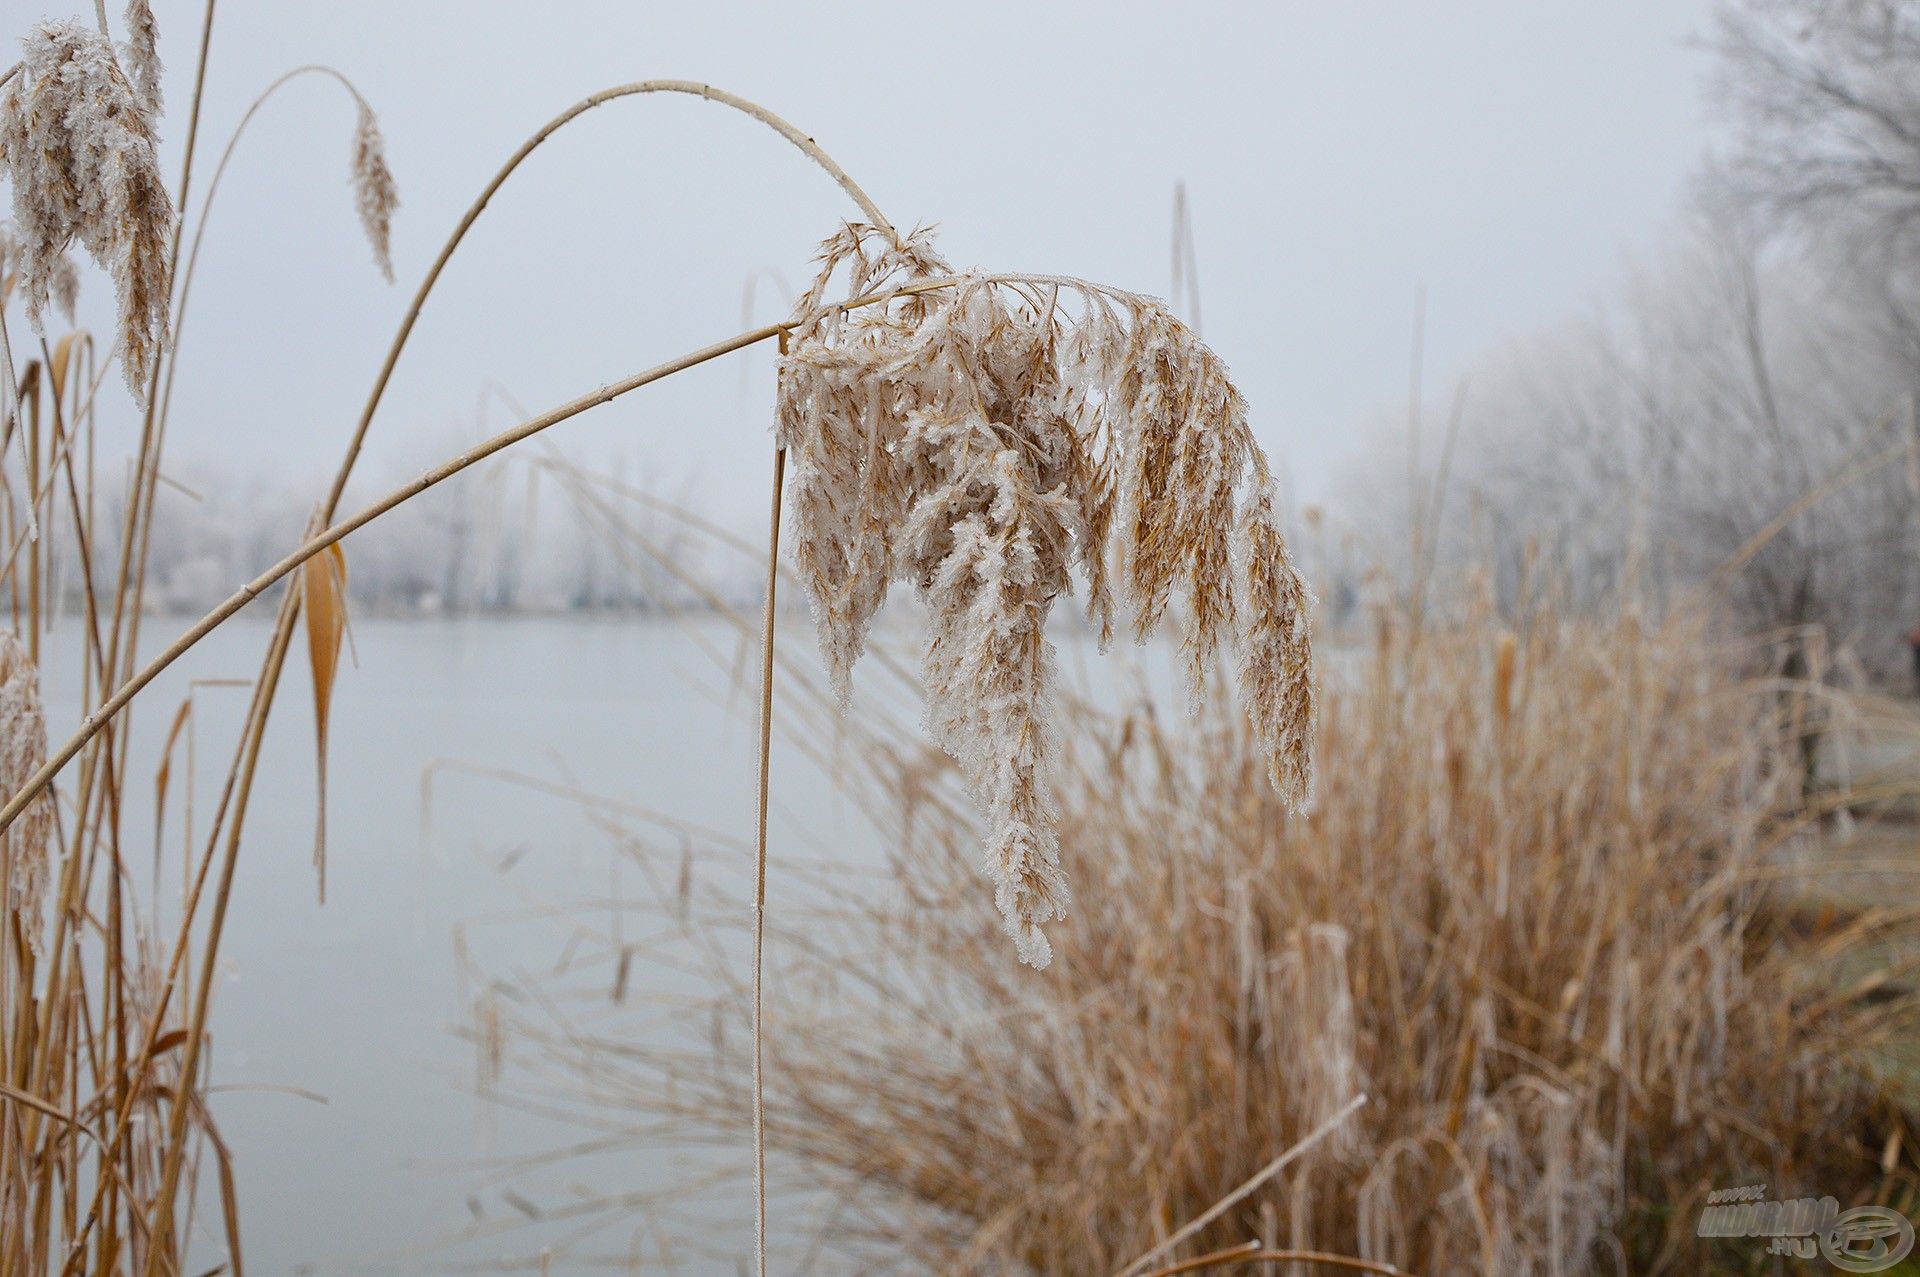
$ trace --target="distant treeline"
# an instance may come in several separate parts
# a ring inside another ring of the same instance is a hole
[[[1727,594],[1746,633],[1782,635],[1791,654],[1800,635],[1890,670],[1920,618],[1920,55],[1920,7],[1907,0],[1746,0],[1722,10],[1709,38],[1712,95],[1729,128],[1730,143],[1703,163],[1684,229],[1665,252],[1640,266],[1612,301],[1472,373],[1456,396],[1436,397],[1390,483],[1377,455],[1355,488],[1355,539],[1401,559],[1415,579],[1471,566],[1505,599],[1546,581],[1577,595],[1599,596],[1627,585],[1666,593],[1706,586]]]
[[[698,510],[686,510],[643,483],[517,458],[484,466],[405,505],[348,539],[349,593],[354,606],[377,614],[408,615],[696,610],[720,604],[758,608],[758,572],[698,528]],[[313,492],[290,481],[263,481],[210,463],[187,461],[169,465],[156,502],[145,602],[150,610],[187,614],[203,613],[300,542]],[[53,564],[53,597],[65,608],[80,607],[77,565],[63,546]],[[112,571],[113,564],[102,557],[95,571]]]

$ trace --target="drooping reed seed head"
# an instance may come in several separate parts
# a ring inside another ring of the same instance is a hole
[[[358,104],[358,117],[352,148],[351,169],[358,213],[377,265],[388,282],[393,282],[394,276],[390,254],[390,234],[392,214],[399,204],[397,188],[387,162],[383,138],[375,114],[363,99]]]
[[[70,255],[62,254],[53,264],[49,288],[51,300],[70,325],[75,322],[79,284],[79,272]]]
[[[868,226],[848,226],[823,245],[819,275],[801,302],[779,379],[778,436],[793,462],[792,545],[832,683],[844,702],[872,620],[895,579],[912,584],[930,618],[923,668],[928,732],[955,760],[987,822],[985,863],[1002,917],[1023,961],[1042,968],[1052,956],[1042,925],[1065,916],[1069,890],[1060,863],[1052,782],[1054,654],[1043,625],[1077,564],[1088,583],[1088,615],[1104,640],[1111,634],[1116,584],[1142,642],[1155,631],[1177,593],[1183,602],[1182,660],[1196,700],[1222,640],[1235,640],[1243,698],[1279,791],[1296,808],[1310,793],[1313,686],[1308,594],[1273,515],[1271,474],[1246,422],[1245,404],[1219,359],[1157,301],[1079,281],[968,274],[873,306],[822,308],[829,282],[844,267],[850,297],[925,284],[952,274],[923,229],[897,243]]]
[[[77,298],[80,284],[79,273],[70,255],[62,253],[53,265],[49,287],[50,299],[70,325],[76,321]],[[14,271],[19,259],[18,236],[11,221],[0,221],[0,304],[4,304],[10,297],[16,278]]]

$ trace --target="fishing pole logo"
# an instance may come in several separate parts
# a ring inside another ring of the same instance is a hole
[[[1767,1238],[1767,1254],[1810,1259],[1817,1254],[1834,1268],[1847,1273],[1872,1273],[1886,1271],[1906,1257],[1915,1248],[1916,1236],[1913,1223],[1900,1213],[1884,1207],[1867,1205],[1841,1212],[1834,1197],[1768,1200],[1764,1184],[1710,1192],[1696,1232],[1701,1238]]]

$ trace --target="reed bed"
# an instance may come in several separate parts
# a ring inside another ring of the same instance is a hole
[[[973,885],[982,831],[959,774],[913,727],[918,684],[895,639],[849,718],[804,664],[781,669],[781,710],[789,747],[813,753],[870,820],[886,853],[884,867],[819,864],[776,846],[782,906],[768,921],[766,1127],[779,1183],[828,1222],[785,1255],[789,1268],[1062,1274],[1145,1272],[1209,1254],[1247,1270],[1308,1275],[1354,1259],[1425,1275],[1757,1272],[1764,1243],[1700,1242],[1692,1235],[1708,1191],[1750,1183],[1912,1211],[1916,1200],[1912,906],[1817,896],[1839,808],[1870,818],[1913,782],[1883,771],[1871,798],[1808,785],[1802,739],[1839,727],[1835,696],[1770,674],[1767,644],[1732,643],[1697,606],[1572,614],[1547,593],[1503,615],[1468,587],[1451,607],[1380,606],[1321,677],[1316,803],[1291,817],[1268,779],[1263,748],[1218,678],[1191,719],[1146,695],[1061,698],[1060,855],[1084,902],[1056,931],[1053,967],[1035,976],[997,945],[1000,919]],[[671,836],[593,804],[617,856],[643,865],[660,890],[618,937],[597,917],[574,920],[556,971],[481,986],[490,1087],[581,1122],[597,1150],[644,1141],[729,1146],[749,1125],[738,852],[694,830]],[[584,1234],[673,1218],[674,1202],[569,1202]],[[713,994],[632,1014],[649,973],[691,967]],[[649,547],[618,514],[623,499],[576,475],[574,487],[636,555]],[[1323,1263],[1226,1255],[1250,1242],[1329,1255]]]
[[[206,5],[184,121],[184,161],[170,188],[156,150],[162,106],[160,35],[147,0],[129,0],[115,28],[101,4],[84,20],[47,20],[20,34],[21,60],[0,75],[0,175],[8,189],[11,220],[0,223],[0,603],[0,786],[24,805],[0,835],[0,875],[8,900],[0,969],[0,1274],[180,1274],[192,1255],[219,1255],[214,1271],[244,1272],[236,1178],[206,1102],[208,1024],[220,942],[252,773],[238,758],[219,789],[209,829],[187,822],[189,847],[162,817],[197,787],[192,751],[178,747],[193,725],[193,696],[159,709],[172,723],[159,758],[134,754],[129,715],[102,719],[73,753],[74,771],[58,789],[35,783],[51,755],[40,681],[49,668],[78,683],[82,704],[96,705],[137,671],[157,486],[192,272],[220,181],[259,103],[240,119],[192,219],[188,219],[213,4]],[[383,270],[395,188],[371,109],[340,73],[325,69],[358,104],[349,162],[357,210]],[[113,288],[113,331],[101,336],[76,325],[75,299],[91,264]],[[129,408],[137,444],[121,483],[122,460],[99,443],[102,430],[123,430]],[[140,829],[129,814],[134,792],[152,796],[154,825]],[[249,729],[263,728],[272,693],[256,684]],[[50,647],[59,619],[79,621],[65,650]],[[186,221],[195,221],[194,251],[180,270]],[[117,366],[129,396],[102,387]],[[28,322],[9,329],[8,307]]]

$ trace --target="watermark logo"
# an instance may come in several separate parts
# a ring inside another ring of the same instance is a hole
[[[1718,1190],[1710,1193],[1696,1232],[1702,1238],[1755,1238],[1768,1240],[1767,1253],[1812,1260],[1817,1254],[1836,1270],[1851,1273],[1876,1273],[1892,1268],[1914,1250],[1916,1239],[1914,1224],[1902,1214],[1884,1207],[1864,1206],[1841,1211],[1834,1197],[1769,1200],[1765,1184]]]

